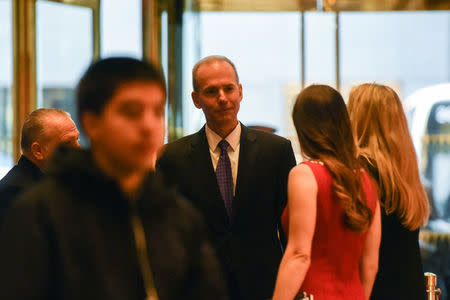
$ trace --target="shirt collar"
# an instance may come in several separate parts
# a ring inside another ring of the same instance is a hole
[[[232,150],[235,151],[240,142],[241,129],[241,125],[239,121],[237,125],[237,126],[233,129],[225,139],[229,144]],[[209,128],[207,124],[206,125],[206,135],[209,146],[212,151],[215,151],[218,145],[218,143],[223,139],[211,129]]]

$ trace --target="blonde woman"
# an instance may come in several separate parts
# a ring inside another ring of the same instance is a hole
[[[408,129],[407,123],[399,97],[392,89],[386,86],[375,84],[363,84],[352,89],[349,99],[348,108],[354,133],[360,148],[360,156],[363,163],[378,184],[382,211],[382,236],[379,260],[379,267],[371,298],[373,300],[403,300],[422,300],[426,298],[418,239],[419,227],[426,222],[429,214],[429,204],[424,190],[420,181],[416,156]]]

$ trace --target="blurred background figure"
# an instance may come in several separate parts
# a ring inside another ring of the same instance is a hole
[[[5,214],[10,205],[12,200],[25,190],[34,184],[41,178],[51,157],[58,145],[63,145],[71,147],[80,147],[78,142],[79,132],[75,124],[68,113],[62,110],[53,108],[42,108],[36,110],[29,114],[22,127],[21,138],[21,148],[22,154],[17,163],[0,182],[0,226],[2,222]]]
[[[313,295],[316,300],[329,299],[368,299],[371,291],[378,265],[378,255],[381,229],[380,224],[380,212],[376,190],[369,177],[360,166],[357,155],[357,148],[355,144],[346,107],[341,95],[331,87],[324,85],[312,85],[303,90],[298,96],[292,114],[303,157],[307,160],[293,168],[289,175],[288,186],[288,206],[283,215],[283,228],[288,236],[287,247],[280,266],[273,300],[292,300],[299,291]]]
[[[90,144],[90,149],[60,148],[53,157],[44,178],[15,202],[5,220],[0,236],[0,299],[59,299],[64,300],[87,299],[167,300],[184,299],[226,299],[218,264],[205,236],[202,218],[187,202],[173,191],[166,188],[154,173],[156,153],[163,144],[164,134],[166,94],[164,77],[158,69],[145,62],[129,58],[115,57],[96,61],[90,66],[79,82],[77,89],[78,116]]]
[[[360,149],[360,156],[362,162],[378,185],[382,210],[382,237],[380,249],[379,268],[371,298],[373,300],[389,300],[414,299],[421,300],[426,298],[424,280],[418,240],[419,227],[427,221],[429,214],[429,206],[425,192],[420,180],[416,155],[408,129],[407,122],[400,99],[390,87],[376,84],[362,84],[352,89],[349,99],[348,107],[354,133]]]

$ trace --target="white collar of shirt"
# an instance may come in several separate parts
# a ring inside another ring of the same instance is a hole
[[[227,150],[231,165],[234,189],[235,193],[238,168],[238,164],[240,148],[241,125],[239,121],[237,125],[233,130],[225,139],[230,145]],[[206,125],[206,129],[205,130],[207,139],[209,146],[209,150],[214,170],[215,172],[220,156],[220,149],[217,144],[223,139]]]
[[[239,121],[237,125],[232,131],[231,131],[225,139],[229,144],[231,148],[231,150],[236,151],[236,150],[240,143],[241,127],[241,125]],[[208,125],[206,123],[206,135],[210,150],[213,152],[217,151],[218,144],[222,139],[222,137],[221,137],[211,129],[210,129]]]

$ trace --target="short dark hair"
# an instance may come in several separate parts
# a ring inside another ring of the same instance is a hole
[[[166,93],[165,79],[160,69],[145,61],[135,59],[126,57],[109,57],[111,58],[101,59],[91,64],[78,83],[76,90],[76,97],[79,120],[85,112],[91,112],[96,114],[100,114],[111,99],[118,88],[128,83],[135,82],[145,82],[154,83],[160,86],[162,90]]]
[[[70,114],[60,109],[54,108],[41,108],[35,110],[28,115],[23,124],[21,132],[21,138],[20,143],[22,152],[26,152],[30,151],[32,143],[36,141],[40,141],[44,137],[44,130],[48,125],[48,121],[50,117],[55,116],[65,117],[70,118]]]
[[[194,91],[198,91],[199,87],[197,76],[197,73],[200,66],[206,63],[209,63],[217,61],[222,61],[227,63],[230,64],[234,71],[236,78],[238,84],[239,82],[239,78],[237,70],[234,64],[231,60],[224,56],[218,55],[212,55],[203,58],[195,64],[192,71],[193,89]]]

